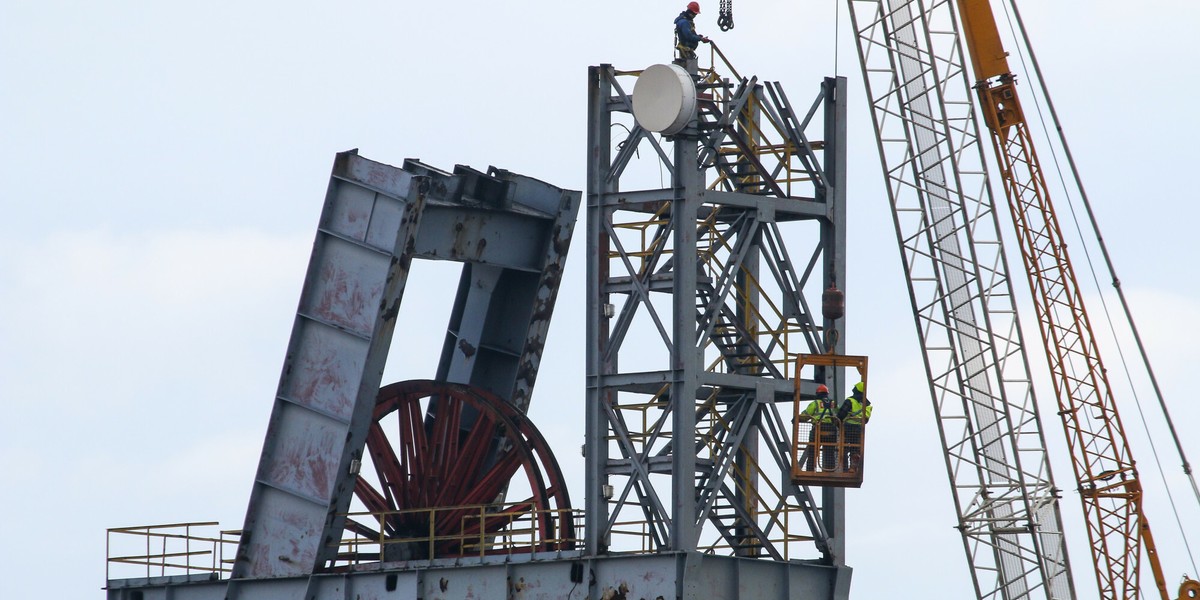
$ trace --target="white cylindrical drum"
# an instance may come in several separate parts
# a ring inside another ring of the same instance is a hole
[[[645,129],[666,135],[671,135],[683,130],[695,116],[697,108],[697,92],[694,81],[687,71],[677,65],[657,64],[646,68],[638,78],[633,91],[633,112],[636,120]]]

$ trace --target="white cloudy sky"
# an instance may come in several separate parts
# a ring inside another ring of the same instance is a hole
[[[97,597],[104,582],[104,531],[107,527],[204,520],[240,527],[333,155],[350,147],[385,163],[418,156],[434,165],[499,166],[579,190],[584,186],[586,66],[606,62],[633,69],[669,59],[671,21],[682,2],[619,0],[611,2],[234,2],[178,3],[9,0],[0,4],[0,191],[4,220],[0,257],[0,597]],[[1025,15],[1119,271],[1192,459],[1200,461],[1194,381],[1200,313],[1196,192],[1196,29],[1200,6],[1189,0],[1097,0],[1028,5]],[[967,597],[971,592],[954,520],[856,62],[843,13],[836,70],[849,78],[851,93],[850,349],[872,356],[877,445],[867,484],[850,494],[849,561],[855,568],[854,597],[880,597],[903,585],[929,590],[929,597]],[[814,93],[820,78],[835,72],[835,1],[738,0],[734,32],[717,33],[711,0],[698,28],[714,36],[742,71],[783,82],[794,97]],[[576,240],[531,413],[563,457],[582,502],[577,446],[582,433],[584,238]],[[1190,569],[1133,406],[1126,403],[1125,420],[1150,491],[1148,505],[1169,579]],[[1048,421],[1079,590],[1090,596],[1086,544],[1057,421]],[[1157,420],[1150,422],[1189,529],[1200,532],[1200,517]],[[388,380],[428,373],[433,348],[391,361]],[[413,294],[405,309],[418,311],[410,330],[421,340],[420,311],[440,311]],[[431,265],[417,271],[433,283],[449,274]]]

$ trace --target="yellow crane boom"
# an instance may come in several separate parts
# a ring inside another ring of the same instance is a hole
[[[1139,598],[1139,563],[1143,546],[1157,587],[1163,600],[1170,598],[1150,527],[1142,509],[1142,488],[1073,269],[1022,108],[989,0],[957,0],[965,40],[972,62],[983,118],[991,137],[1033,295],[1035,307],[1083,507],[1101,598],[1126,599]],[[1195,588],[1196,582],[1185,580],[1178,597]]]

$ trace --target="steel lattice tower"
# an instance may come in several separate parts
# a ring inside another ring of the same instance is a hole
[[[821,317],[820,291],[845,282],[845,79],[826,79],[807,112],[798,112],[777,84],[747,79],[730,83],[704,71],[698,75],[699,113],[688,128],[663,142],[632,120],[631,75],[606,65],[590,69],[589,150],[587,196],[588,285],[586,553],[693,552],[807,562],[835,568],[833,598],[847,595],[849,579],[844,563],[844,490],[793,486],[787,480],[791,398],[796,376],[790,363],[796,354],[844,350],[843,322]],[[643,190],[628,182],[636,153],[653,157],[670,176],[670,186]],[[831,375],[833,394],[841,395],[855,382]],[[816,385],[806,378],[804,388],[810,395]]]

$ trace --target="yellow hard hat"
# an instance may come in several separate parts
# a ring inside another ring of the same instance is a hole
[[[854,385],[854,391],[860,393],[864,393],[865,395],[865,386],[864,382],[861,381]]]

